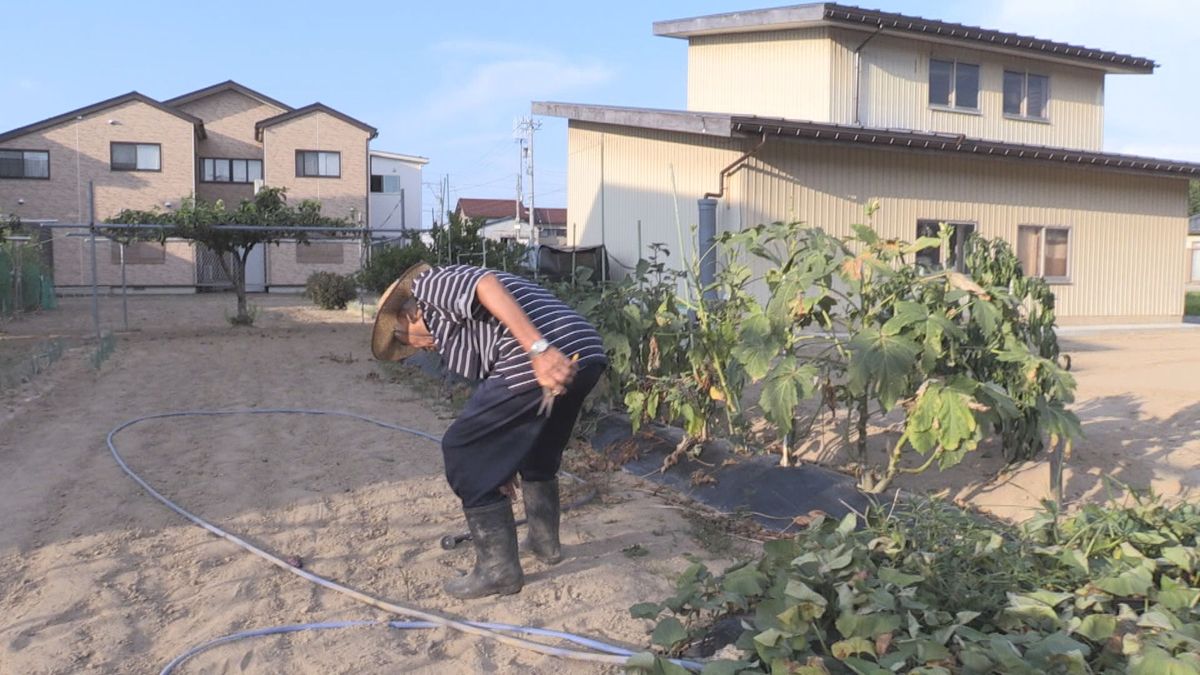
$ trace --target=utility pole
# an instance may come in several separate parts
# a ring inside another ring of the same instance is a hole
[[[535,201],[534,155],[534,133],[541,128],[541,122],[528,117],[520,118],[517,126],[517,130],[524,133],[524,139],[523,156],[527,158],[525,170],[529,173],[529,196],[528,219],[530,227],[530,244],[536,251],[540,243],[540,236],[537,225]],[[534,269],[535,280],[539,273],[538,266],[535,262]],[[518,217],[520,208],[520,202],[518,202]],[[538,254],[535,253],[535,261]]]
[[[514,207],[514,221],[517,232],[517,241],[520,242],[521,216],[521,210],[523,202],[523,176],[525,168],[525,147],[523,138],[517,137],[515,140],[518,146],[518,169],[516,177],[516,197]],[[517,130],[518,129],[514,129],[514,134]]]

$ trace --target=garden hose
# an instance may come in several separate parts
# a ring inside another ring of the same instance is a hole
[[[149,494],[178,514],[215,535],[229,541],[280,568],[318,585],[390,613],[413,618],[419,622],[399,622],[397,628],[447,627],[469,634],[488,638],[507,645],[549,656],[613,666],[623,666],[632,652],[623,648],[582,637],[528,627],[507,626],[456,620],[427,611],[382,600],[294,566],[282,559],[192,514],[157,491],[129,467],[116,448],[114,437],[123,430],[145,421],[165,418],[276,414],[321,415],[355,419],[437,442],[439,438],[431,434],[349,412],[308,409],[247,409],[243,410],[191,410],[145,415],[122,423],[107,433],[106,444],[119,467]],[[172,661],[162,672],[167,673],[188,658],[207,649],[233,641],[252,637],[301,631],[348,627],[380,622],[336,622],[284,626],[247,631],[223,637],[193,648]],[[506,633],[564,638],[595,651],[560,648]],[[675,664],[692,671],[699,671],[704,664],[694,661],[672,660]]]

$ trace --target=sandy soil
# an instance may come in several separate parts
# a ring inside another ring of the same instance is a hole
[[[190,646],[235,631],[287,623],[388,617],[268,565],[181,519],[145,494],[116,466],[103,442],[107,431],[124,420],[152,413],[188,409],[291,407],[341,409],[439,434],[451,420],[446,408],[430,404],[428,384],[388,383],[366,351],[367,330],[358,312],[322,313],[298,298],[262,297],[259,321],[252,329],[231,329],[223,319],[233,305],[229,296],[139,297],[130,302],[132,331],[120,334],[115,352],[97,373],[88,364],[89,303],[84,299],[65,299],[60,310],[0,325],[0,347],[64,335],[78,345],[47,372],[0,399],[0,673],[154,672]],[[312,417],[248,416],[157,420],[134,426],[117,437],[121,453],[147,480],[185,507],[281,555],[301,557],[308,569],[377,596],[465,618],[557,628],[637,647],[647,645],[650,622],[629,618],[631,604],[668,596],[690,553],[711,560],[680,513],[631,477],[611,475],[601,501],[565,517],[563,533],[568,559],[552,569],[526,558],[527,587],[519,596],[463,603],[441,595],[439,581],[470,566],[469,546],[443,552],[439,538],[462,529],[461,513],[441,474],[440,451],[430,442],[351,420]],[[198,656],[180,670],[189,673],[592,673],[606,669],[558,661],[443,630],[410,632],[373,628],[264,638],[227,645]],[[119,302],[107,297],[102,308],[107,325],[120,321]],[[635,558],[621,552],[636,543],[649,553]]]

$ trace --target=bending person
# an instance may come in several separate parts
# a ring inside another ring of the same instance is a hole
[[[510,497],[518,475],[523,483],[522,492],[528,523],[528,536],[524,547],[545,563],[554,564],[562,559],[559,531],[560,507],[557,472],[583,403],[608,365],[600,335],[584,318],[536,283],[510,274],[462,265],[432,268],[422,262],[404,273],[381,297],[372,337],[372,352],[378,360],[400,360],[421,349],[438,351],[449,371],[481,383],[442,438],[446,478],[461,502],[477,557],[471,573],[443,584],[446,593],[463,599],[520,592],[524,582]]]

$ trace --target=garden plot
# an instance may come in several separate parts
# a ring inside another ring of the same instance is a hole
[[[368,327],[357,312],[320,312],[298,298],[263,297],[256,327],[232,330],[225,322],[230,296],[140,297],[130,301],[131,332],[118,334],[116,350],[97,373],[75,349],[22,389],[5,392],[0,427],[0,509],[0,672],[154,672],[191,646],[238,630],[298,622],[382,618],[386,615],[287,574],[184,521],[149,497],[119,470],[104,445],[105,434],[120,422],[150,413],[190,409],[289,407],[345,410],[440,435],[451,415],[430,399],[437,387],[386,382],[367,354]],[[444,552],[438,540],[464,526],[456,501],[441,475],[440,451],[435,444],[349,419],[249,416],[225,421],[193,418],[148,421],[121,433],[119,448],[132,467],[179,504],[273,552],[302,559],[305,568],[380,597],[463,618],[557,628],[635,647],[648,646],[650,622],[631,618],[628,608],[647,597],[668,594],[689,553],[715,560],[689,533],[695,528],[676,507],[648,495],[637,481],[617,474],[607,480],[600,502],[566,515],[562,531],[569,558],[552,569],[527,559],[527,586],[521,594],[501,600],[455,602],[440,593],[440,580],[470,567],[470,546]],[[558,661],[443,630],[408,632],[372,628],[259,639],[228,645],[195,657],[180,672],[414,673],[591,673],[604,668]],[[65,299],[62,310],[4,324],[5,335],[88,334],[89,299]],[[120,317],[119,301],[105,298],[103,317]]]
[[[297,298],[264,296],[255,328],[228,328],[229,296],[131,298],[129,332],[119,332],[116,351],[98,372],[90,368],[84,347],[73,349],[34,381],[0,396],[0,508],[0,670],[7,672],[153,672],[192,645],[239,630],[290,623],[386,617],[380,613],[288,575],[183,521],[146,495],[117,468],[104,445],[104,435],[119,422],[150,413],[189,409],[291,407],[345,410],[439,434],[451,415],[430,400],[442,393],[427,381],[388,383],[367,355],[365,317],[356,312],[320,312]],[[636,647],[648,645],[651,622],[630,618],[630,605],[668,596],[690,553],[721,570],[728,546],[715,557],[690,534],[699,529],[676,506],[648,495],[641,483],[619,474],[608,479],[601,501],[565,518],[564,535],[570,558],[552,569],[527,561],[528,585],[519,596],[462,603],[441,595],[440,580],[470,566],[470,550],[442,551],[438,539],[462,527],[455,500],[441,477],[440,453],[434,444],[346,419],[246,417],[221,422],[188,418],[143,423],[119,436],[122,452],[135,470],[184,506],[280,555],[300,557],[307,568],[378,596],[465,618],[558,628]],[[1200,481],[1200,360],[1195,329],[1157,332],[1073,334],[1063,340],[1079,382],[1077,404],[1087,438],[1077,445],[1066,476],[1068,498],[1099,497],[1105,475],[1175,496],[1194,495]],[[604,672],[596,667],[560,662],[441,630],[406,633],[374,628],[267,638],[228,645],[196,657],[182,672],[465,672]],[[1047,494],[1044,462],[1030,463],[997,480],[986,481],[997,460],[975,453],[952,471],[906,478],[901,489],[948,490],[962,502],[1019,518]],[[87,335],[90,329],[89,300],[67,299],[60,310],[5,324],[0,339]],[[119,300],[105,297],[101,315],[110,329],[120,320]]]

